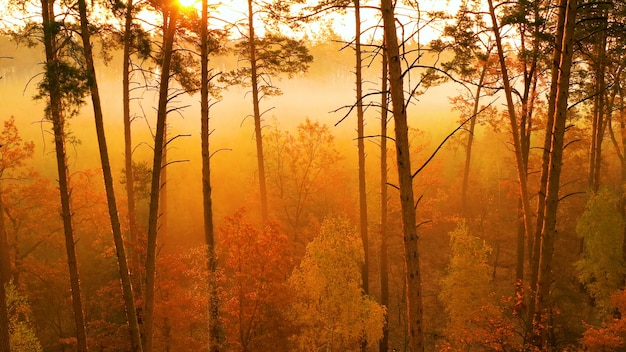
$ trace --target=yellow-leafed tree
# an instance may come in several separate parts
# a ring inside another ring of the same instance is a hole
[[[294,294],[293,319],[300,332],[292,338],[297,351],[359,351],[364,336],[369,345],[376,345],[382,337],[382,330],[384,322],[385,308],[376,303],[374,299],[364,294],[361,285],[360,271],[363,260],[363,248],[355,228],[348,221],[341,219],[329,219],[323,222],[319,235],[307,247],[306,255],[289,280]]]

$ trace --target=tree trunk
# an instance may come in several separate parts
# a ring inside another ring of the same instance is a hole
[[[128,0],[126,5],[127,9],[125,20],[124,45],[123,52],[123,114],[125,158],[125,167],[127,206],[128,210],[129,238],[131,245],[128,250],[130,261],[130,268],[133,287],[136,297],[141,297],[143,292],[140,265],[140,251],[137,250],[139,244],[135,198],[134,175],[132,156],[132,140],[131,127],[130,104],[130,89],[131,61],[130,57],[131,49],[133,13],[133,0]]]
[[[360,0],[354,0],[355,12],[355,51],[356,61],[355,65],[356,83],[357,130],[358,165],[359,195],[360,225],[360,231],[364,252],[364,262],[362,268],[362,285],[364,294],[369,294],[369,255],[368,232],[367,199],[365,165],[364,127],[364,117],[362,95],[362,66],[361,43],[361,29],[360,6]]]
[[[4,217],[4,209],[1,188],[0,190],[0,269],[0,352],[10,352],[9,320],[6,297],[5,286],[10,280],[11,274],[9,248],[7,234]]]
[[[163,11],[169,11],[169,20],[164,26],[163,58],[161,68],[161,77],[159,87],[159,99],[157,111],[157,124],[156,128],[150,194],[149,216],[147,240],[146,268],[145,308],[144,331],[144,350],[148,352],[153,350],[154,301],[155,289],[156,254],[157,236],[157,228],[159,213],[159,200],[161,181],[161,169],[163,158],[163,150],[167,112],[168,93],[171,61],[178,13],[174,5],[173,6]]]
[[[381,238],[380,253],[380,271],[381,301],[380,303],[388,309],[389,305],[389,283],[387,223],[388,211],[388,192],[387,185],[388,181],[387,150],[387,132],[388,110],[388,66],[385,45],[383,39],[382,54],[381,97],[381,139],[380,146],[381,154],[380,181],[381,203],[381,215],[380,234]],[[389,333],[388,324],[388,313],[385,316],[385,324],[383,327],[383,335],[380,342],[379,352],[388,352],[388,337]]]
[[[209,81],[208,58],[208,0],[202,0],[201,27],[201,121],[201,149],[202,171],[203,209],[205,241],[207,248],[208,290],[208,318],[209,352],[218,352],[220,346],[219,333],[220,329],[219,320],[219,304],[217,292],[216,271],[215,248],[212,201],[212,195],[210,171],[210,148],[209,137],[210,133],[209,124],[209,94],[208,85]]]
[[[388,59],[390,80],[389,80],[393,114],[395,125],[396,149],[400,196],[403,227],[403,234],[405,253],[405,264],[407,315],[407,328],[409,335],[409,352],[424,352],[423,324],[422,320],[423,314],[421,288],[421,274],[418,250],[418,238],[416,226],[415,201],[413,193],[412,174],[410,163],[407,117],[404,96],[403,77],[397,35],[396,31],[394,9],[391,0],[381,0],[381,7],[384,26],[384,33],[386,40],[386,54]]]
[[[0,186],[0,276],[5,284],[6,283],[9,282],[12,275],[11,263],[10,256],[10,248],[8,239],[8,235],[4,216],[5,212],[4,206],[2,197],[4,193]]]
[[[557,211],[559,199],[560,177],[561,172],[566,118],[568,109],[569,81],[572,63],[573,37],[577,8],[577,0],[561,0],[564,10],[559,12],[559,16],[565,16],[565,25],[562,39],[562,43],[556,43],[562,47],[558,69],[560,73],[558,79],[557,91],[553,118],[554,122],[550,150],[550,156],[548,168],[548,178],[543,228],[541,238],[541,244],[537,282],[537,290],[535,298],[535,313],[533,319],[533,327],[537,334],[534,339],[539,347],[550,349],[546,340],[546,329],[544,315],[549,305],[549,293],[552,282],[552,257],[554,249],[554,242],[556,231]]]
[[[250,58],[252,94],[253,100],[253,115],[255,127],[255,133],[257,154],[258,174],[260,191],[262,220],[264,224],[268,219],[268,210],[267,191],[265,169],[263,149],[260,104],[256,52],[256,41],[254,25],[254,16],[252,0],[248,0],[248,15]]]
[[[488,0],[489,10],[492,22],[494,35],[497,48],[503,82],[504,92],[507,102],[507,106],[515,155],[520,191],[520,197],[522,202],[523,218],[525,231],[527,235],[531,233],[532,223],[532,213],[530,207],[530,202],[528,194],[527,173],[527,168],[524,161],[523,143],[520,131],[521,127],[518,121],[516,109],[512,94],[513,93],[508,74],[508,72],[502,40],[495,11],[492,0]]]
[[[602,21],[602,26],[597,34],[599,37],[595,43],[596,54],[595,73],[595,96],[593,102],[592,131],[592,136],[590,154],[590,165],[588,179],[589,189],[596,194],[600,185],[600,179],[602,146],[606,123],[606,118],[607,90],[605,77],[606,59],[607,29],[607,9],[599,4],[601,13],[598,16],[600,21]]]
[[[90,41],[90,34],[88,26],[87,12],[87,8],[85,0],[78,0],[81,26],[81,34],[86,65],[88,83],[90,87],[97,136],[106,193],[109,214],[114,240],[123,293],[130,333],[130,339],[132,351],[137,352],[142,351],[141,340],[138,324],[130,276],[118,212],[116,202],[111,168],[109,159],[104,126],[102,108],[93,59],[92,48]]]
[[[486,60],[482,68],[480,77],[477,85],[474,100],[474,104],[470,124],[466,149],[466,155],[463,176],[461,194],[462,213],[465,219],[468,220],[470,216],[467,202],[467,198],[471,160],[471,155],[472,151],[475,127],[480,104],[480,96],[485,77],[487,70],[487,63]]]
[[[532,324],[535,312],[535,297],[537,289],[537,284],[541,243],[541,234],[544,222],[548,177],[548,168],[550,157],[550,151],[554,122],[553,116],[555,111],[556,103],[557,88],[560,72],[559,70],[562,50],[560,43],[562,43],[565,23],[565,14],[566,0],[561,0],[559,8],[555,39],[555,46],[552,59],[551,80],[551,85],[548,100],[548,108],[545,131],[544,142],[542,157],[542,169],[537,200],[537,218],[534,233],[528,237],[528,255],[530,266],[529,294],[527,316],[527,325],[526,330],[527,334],[532,334],[533,329]]]
[[[60,83],[58,79],[59,71],[56,42],[54,4],[54,0],[41,0],[44,35],[44,41],[49,89],[49,106],[50,118],[53,124],[53,131],[58,175],[59,189],[61,201],[61,208],[68,265],[73,309],[76,328],[77,352],[87,352],[87,338],[81,293],[72,219],[69,180],[65,147],[65,121],[61,105]]]

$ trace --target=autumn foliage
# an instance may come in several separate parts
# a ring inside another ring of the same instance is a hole
[[[219,232],[221,240],[218,259],[223,266],[224,279],[221,283],[220,301],[224,303],[222,307],[225,330],[225,347],[229,350],[254,351],[287,350],[287,337],[289,333],[289,325],[287,321],[287,308],[291,299],[286,280],[292,267],[292,259],[288,250],[287,238],[274,223],[268,223],[261,231],[249,223],[244,209],[240,209],[233,215],[226,218]]]

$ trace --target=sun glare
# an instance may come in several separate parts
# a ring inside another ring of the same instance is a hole
[[[198,1],[199,0],[178,0],[178,2],[180,5],[180,6],[185,8],[195,6]]]

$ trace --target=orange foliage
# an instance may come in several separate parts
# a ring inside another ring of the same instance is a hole
[[[626,348],[626,319],[623,315],[626,311],[626,290],[619,290],[612,295],[611,300],[615,307],[614,317],[610,317],[602,323],[600,327],[589,326],[583,335],[581,341],[588,351],[599,351],[603,352],[616,351],[624,351]]]
[[[224,280],[220,300],[225,329],[227,349],[233,349],[249,351],[279,351],[279,347],[287,348],[286,343],[288,326],[284,314],[289,301],[286,280],[291,269],[291,262],[289,253],[287,236],[281,233],[275,223],[268,223],[261,232],[246,221],[246,210],[239,210],[232,217],[227,217],[220,232],[223,239],[219,248],[220,252],[218,256],[224,267]]]

